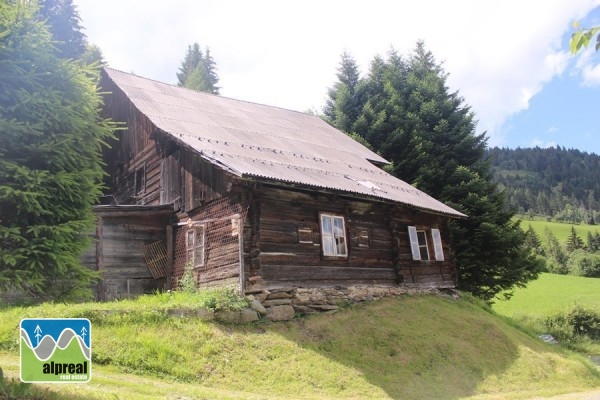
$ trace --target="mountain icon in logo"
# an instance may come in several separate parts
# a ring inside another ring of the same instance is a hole
[[[88,319],[23,319],[21,323],[20,335],[21,347],[21,381],[26,382],[88,382],[91,378],[91,325]]]

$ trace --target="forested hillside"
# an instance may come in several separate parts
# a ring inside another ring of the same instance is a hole
[[[557,148],[523,148],[511,149],[495,147],[487,150],[487,154],[491,159],[494,176],[501,188],[505,189],[509,205],[515,209],[518,213],[550,217],[558,221],[574,223],[597,223],[600,219],[600,156],[574,149]]]

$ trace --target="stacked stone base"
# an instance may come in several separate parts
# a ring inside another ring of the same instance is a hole
[[[329,313],[334,313],[346,304],[374,300],[392,296],[400,296],[405,294],[430,293],[439,294],[441,290],[456,297],[456,293],[451,289],[444,289],[428,287],[380,286],[355,285],[357,286],[320,288],[281,288],[251,292],[247,294],[252,304],[252,308],[258,313],[273,321],[292,320],[296,314]]]

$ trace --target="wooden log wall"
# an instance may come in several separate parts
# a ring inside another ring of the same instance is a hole
[[[180,215],[180,222],[185,224],[189,217],[191,225],[181,225],[176,228],[175,234],[173,276],[172,288],[176,290],[179,281],[184,274],[187,262],[186,251],[186,235],[187,231],[201,225],[205,231],[204,246],[204,265],[192,270],[198,287],[239,285],[241,268],[240,251],[240,239],[243,229],[245,210],[240,199],[239,193],[233,192],[227,196],[222,196],[198,208],[187,214]]]
[[[109,189],[107,194],[113,195],[119,205],[128,204],[153,205],[160,204],[160,187],[162,154],[153,137],[156,128],[149,119],[135,108],[120,89],[104,76],[101,82],[102,89],[113,94],[104,97],[104,103],[103,115],[121,123],[123,129],[116,132],[116,139],[109,142],[110,147],[104,150],[104,159],[107,165],[108,179],[106,184]]]
[[[154,279],[144,259],[143,252],[144,246],[162,240],[166,245],[168,227],[171,223],[171,210],[164,208],[157,210],[150,208],[144,211],[136,210],[125,210],[112,207],[107,210],[100,207],[95,208],[98,216],[98,226],[94,241],[94,246],[85,253],[87,264],[94,249],[96,256],[95,264],[102,277],[102,281],[98,288],[97,295],[100,300],[108,300],[133,297],[143,294],[151,293],[157,289],[164,289],[167,277]]]
[[[437,215],[397,207],[392,210],[390,217],[394,229],[397,233],[398,241],[400,243],[398,257],[399,272],[404,277],[404,285],[450,287],[454,287],[457,282],[457,278],[454,255],[450,246],[450,239],[447,224],[447,218]],[[413,260],[408,231],[408,226],[413,226],[426,231],[428,248],[431,260]],[[440,230],[444,256],[444,261],[434,261],[434,253],[433,242],[430,231],[432,227]]]
[[[362,284],[398,284],[424,286],[454,286],[456,277],[450,251],[444,217],[411,211],[407,209],[389,204],[356,200],[338,196],[263,186],[255,190],[245,228],[245,249],[247,290],[255,290],[286,286],[328,286]],[[321,240],[319,215],[323,212],[343,216],[345,221],[349,255],[345,258],[323,257],[321,249]],[[408,226],[441,229],[446,261],[413,261],[408,236]]]

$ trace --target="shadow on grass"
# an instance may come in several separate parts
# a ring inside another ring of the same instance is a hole
[[[428,296],[415,296],[401,300],[386,300],[353,306],[335,315],[303,318],[292,323],[271,325],[272,329],[306,349],[314,351],[338,363],[356,370],[371,384],[383,390],[389,397],[397,399],[456,399],[476,394],[478,385],[492,375],[502,375],[520,355],[517,344],[500,329],[497,320],[490,314],[470,304]]]

